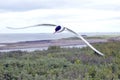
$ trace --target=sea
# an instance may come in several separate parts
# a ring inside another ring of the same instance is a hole
[[[18,33],[16,34],[0,34],[0,43],[12,43],[16,42],[29,41],[42,40],[51,40],[64,38],[68,37],[72,37],[71,36],[70,34],[59,34],[45,33]]]
[[[4,33],[0,33],[0,43],[11,43],[15,42],[28,41],[43,40],[51,40],[65,38],[71,37],[75,37],[75,35],[70,33],[58,33],[54,34],[50,33],[15,33],[11,34],[13,33],[8,34]],[[97,33],[80,33],[80,35],[94,36],[103,35],[120,35],[120,33],[116,32],[113,32],[109,33],[111,32],[107,33],[101,33],[95,32]]]
[[[70,33],[59,33],[55,34],[51,33],[16,33],[10,34],[12,33],[8,34],[5,33],[3,34],[4,33],[0,34],[0,46],[6,46],[2,44],[7,43],[12,43],[25,41],[29,41],[44,40],[54,40],[58,39],[71,37],[75,37],[75,35]],[[113,34],[117,35],[120,33],[79,33],[82,35],[92,36],[105,35],[113,35]],[[19,50],[30,51],[39,50],[37,49],[42,50],[47,49],[47,47],[42,47],[44,48],[34,48],[20,49],[16,49]],[[76,47],[83,47],[86,45],[76,45],[72,46],[61,46],[64,47],[71,47],[69,48]],[[1,50],[4,51],[13,51],[11,50]]]

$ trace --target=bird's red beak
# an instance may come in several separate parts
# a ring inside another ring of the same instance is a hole
[[[55,34],[57,32],[55,31],[53,34]]]

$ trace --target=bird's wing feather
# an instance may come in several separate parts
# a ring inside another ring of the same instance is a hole
[[[22,29],[34,27],[45,26],[53,26],[53,27],[58,25],[52,24],[38,24],[36,25],[29,26],[18,28],[12,27],[8,27],[6,28],[13,29]]]
[[[81,39],[92,49],[100,55],[103,56],[105,55],[99,51],[92,46],[88,41],[83,38],[83,37],[72,30],[68,28],[65,27],[65,29],[69,31],[70,32],[71,32],[77,36],[77,37]],[[58,25],[52,24],[36,24],[38,25],[29,26],[18,28],[11,27],[7,27],[7,28],[12,29],[23,29],[33,27],[46,26],[53,26],[53,27]]]
[[[104,54],[99,51],[95,48],[86,40],[80,35],[75,32],[74,31],[70,29],[65,27],[67,31],[68,30],[70,32],[71,32],[76,35],[76,36],[82,40],[93,50],[97,53],[102,56],[104,56]]]

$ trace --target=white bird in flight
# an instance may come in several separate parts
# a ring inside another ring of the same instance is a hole
[[[7,28],[12,29],[23,29],[33,27],[46,26],[51,26],[56,27],[55,30],[54,34],[55,33],[59,33],[64,31],[65,30],[66,30],[76,35],[76,37],[77,37],[84,41],[86,44],[87,45],[94,51],[96,51],[94,52],[102,56],[104,56],[104,54],[99,51],[95,48],[86,40],[80,35],[74,31],[66,27],[60,26],[61,25],[49,24],[36,24],[38,25],[29,26],[18,28],[11,27],[7,27]]]

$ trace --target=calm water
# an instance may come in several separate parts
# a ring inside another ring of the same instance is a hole
[[[27,41],[42,40],[47,40],[58,39],[70,37],[76,36],[75,35],[67,33],[54,34],[42,33],[37,33],[31,34],[33,33],[27,34],[29,33],[25,34],[0,34],[0,42],[0,46],[6,46],[2,44],[1,43],[10,43],[14,42]],[[17,50],[28,51],[41,50],[45,50],[49,47],[43,47],[41,48],[33,48],[19,49],[4,50],[0,50],[0,52],[7,51],[12,51]],[[82,33],[82,35],[93,36],[97,35],[101,35],[116,34],[120,34],[118,33]],[[69,48],[74,47],[84,47],[87,45],[76,45],[72,46],[61,46],[67,48],[67,47],[71,47]]]
[[[18,50],[31,52],[32,51],[38,50],[42,51],[43,50],[47,50],[49,48],[47,47],[40,47],[42,48],[38,47],[40,48],[31,48],[19,49],[12,49],[4,50],[0,50],[0,52],[5,52],[14,51],[18,51]],[[74,48],[72,47],[78,48],[82,48],[87,46],[85,45],[73,45],[71,46],[61,46],[61,48]]]
[[[27,41],[41,40],[47,40],[58,39],[67,37],[71,37],[73,35],[67,34],[53,34],[49,33],[51,34],[45,33],[33,33],[35,34],[29,33],[30,34],[26,33],[28,34],[0,34],[0,43],[9,43],[14,42]]]
[[[23,33],[21,34],[0,34],[0,43],[9,43],[13,42],[26,41],[42,40],[46,40],[57,39],[71,37],[76,36],[74,34],[66,33],[53,34],[49,33],[51,34],[45,33],[24,33],[26,34]],[[102,35],[115,34],[120,34],[118,33],[80,33],[83,35],[91,36],[98,35]]]
[[[35,34],[29,33],[30,34],[26,33],[28,34],[0,34],[0,46],[6,46],[1,43],[11,43],[16,42],[27,41],[42,40],[49,40],[58,39],[70,37],[74,36],[75,35],[68,34],[62,33],[64,34],[55,34],[41,33],[33,33]],[[46,50],[49,48],[47,47],[43,47],[39,48],[31,48],[19,49],[15,49],[1,50],[0,51],[1,52],[15,51],[18,50],[27,51],[42,50]],[[71,46],[61,46],[64,47],[73,47]],[[78,47],[77,45],[76,47]]]

